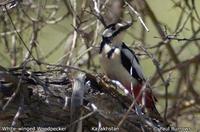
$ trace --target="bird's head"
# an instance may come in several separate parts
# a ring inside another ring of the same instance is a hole
[[[121,40],[122,39],[121,37],[123,33],[122,32],[129,28],[132,24],[132,22],[131,22],[127,21],[129,22],[120,23],[116,23],[108,25],[105,29],[102,34],[103,38],[104,39],[105,39],[110,42],[117,40]]]

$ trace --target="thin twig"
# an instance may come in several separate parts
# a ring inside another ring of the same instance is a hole
[[[164,119],[167,123],[167,116],[168,102],[168,92],[169,82],[167,81],[165,81],[164,76],[163,78],[161,67],[160,69],[160,64],[159,63],[153,55],[147,51],[144,47],[140,46],[143,51],[149,56],[156,67],[158,73],[161,79],[164,84],[165,88],[165,108]]]
[[[138,12],[132,7],[134,6],[132,6],[125,0],[124,0],[125,2],[131,10],[132,11],[134,12],[134,15],[135,13],[140,22],[143,26],[148,33],[149,31],[149,29],[148,28],[142,19],[142,18]]]

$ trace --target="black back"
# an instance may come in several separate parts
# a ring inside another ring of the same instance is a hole
[[[131,68],[132,68],[132,72],[131,74],[134,78],[140,82],[145,80],[143,73],[140,67],[139,68],[140,64],[139,61],[137,57],[134,52],[123,43],[121,47],[121,58],[122,64],[129,73],[131,72]],[[136,63],[138,64],[135,64]]]

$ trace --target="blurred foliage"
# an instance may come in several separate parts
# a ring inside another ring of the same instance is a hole
[[[123,41],[127,43],[131,48],[135,50],[141,60],[141,64],[147,76],[150,80],[154,91],[159,100],[157,106],[163,112],[165,108],[165,92],[164,85],[159,77],[157,70],[153,63],[151,58],[147,56],[140,46],[144,47],[149,52],[158,60],[164,78],[169,81],[170,85],[168,89],[169,93],[168,119],[179,127],[183,126],[186,127],[199,128],[199,108],[200,97],[198,92],[200,76],[199,72],[200,52],[200,19],[199,15],[200,9],[200,1],[196,0],[167,0],[169,1],[158,0],[150,1],[140,0],[129,1],[142,17],[151,32],[146,32],[144,28],[134,15],[135,22],[133,26],[127,31]],[[92,0],[73,1],[67,0],[26,0],[20,2],[17,6],[6,11],[2,9],[0,12],[0,65],[7,67],[15,67],[19,66],[27,59],[34,57],[40,61],[55,64],[71,65],[94,73],[99,72],[100,67],[98,61],[98,49],[103,27],[97,19],[91,12],[94,12]],[[105,16],[111,12],[109,9],[112,1],[100,0],[102,14]],[[122,21],[130,19],[127,7],[124,7]],[[36,62],[32,61],[29,65],[37,70],[39,68],[43,70],[47,68],[42,65],[36,66]],[[107,17],[107,21],[114,22],[116,21]],[[26,46],[30,49],[31,55],[27,50]],[[14,30],[17,29],[18,34]]]

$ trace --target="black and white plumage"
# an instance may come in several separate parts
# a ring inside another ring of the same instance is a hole
[[[130,73],[136,80],[140,82],[145,81],[145,79],[142,69],[141,69],[139,61],[137,57],[134,52],[130,49],[123,43],[121,47],[121,58],[122,64],[126,69],[126,70],[130,72]]]
[[[122,35],[121,33],[129,27],[132,25],[129,23],[124,24],[120,23],[115,23],[117,24],[112,24],[107,27],[104,31],[102,37],[102,41],[100,45],[100,63],[102,68],[105,73],[110,79],[119,81],[129,92],[129,93],[134,95],[138,104],[143,104],[148,110],[153,111],[157,114],[158,114],[157,110],[155,106],[155,97],[154,97],[150,88],[146,88],[144,94],[141,94],[141,90],[146,81],[145,82],[145,77],[143,71],[141,67],[138,59],[133,50],[132,50],[126,46],[126,44],[122,42]]]
[[[21,0],[0,0],[0,8],[2,8],[2,12],[3,11],[9,10],[17,6],[20,1]]]
[[[120,23],[115,23],[117,24],[112,24],[107,27],[104,31],[102,37],[102,41],[100,45],[100,62],[104,71],[111,79],[115,79],[119,81],[124,80],[120,82],[124,83],[128,81],[132,81],[134,86],[135,83],[145,81],[144,75],[140,66],[139,61],[137,57],[133,51],[121,41],[121,32],[129,27],[132,24],[128,23],[124,24]],[[109,68],[114,68],[112,69]],[[116,75],[113,74],[118,74]],[[123,78],[120,77],[125,77]]]

